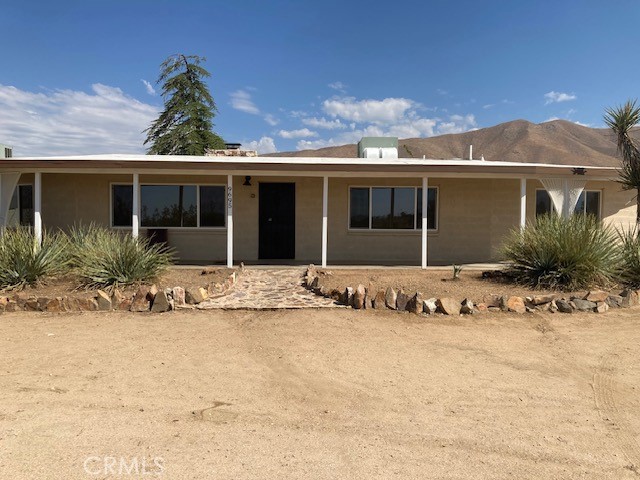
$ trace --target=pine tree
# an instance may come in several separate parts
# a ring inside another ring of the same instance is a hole
[[[169,57],[161,64],[161,72],[157,82],[162,85],[162,95],[164,99],[164,110],[146,131],[147,137],[144,144],[151,144],[146,153],[165,155],[204,155],[206,149],[224,148],[224,140],[212,131],[213,125],[212,121],[217,111],[215,102],[203,80],[211,76],[209,72],[199,65],[207,59],[194,55],[177,54]]]

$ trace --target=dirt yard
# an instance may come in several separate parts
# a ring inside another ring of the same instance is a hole
[[[403,289],[406,293],[411,294],[421,292],[428,298],[452,297],[461,300],[468,298],[477,303],[486,295],[530,296],[557,292],[541,289],[532,289],[517,285],[505,278],[482,278],[482,270],[463,270],[457,280],[453,280],[453,270],[385,269],[319,269],[320,279],[320,284],[332,289],[343,291],[348,286],[356,288],[358,284],[362,284],[372,292],[392,287],[397,290]],[[567,296],[573,292],[565,292]]]
[[[421,318],[409,314],[332,308],[324,311],[188,312],[152,316],[121,313],[62,315],[20,313],[0,315],[0,479],[116,478],[221,479],[409,479],[468,479],[636,478],[640,460],[640,361],[640,309],[622,310],[601,315],[497,315]],[[132,469],[135,458],[138,475],[112,473],[114,462]],[[142,462],[151,474],[140,474]]]

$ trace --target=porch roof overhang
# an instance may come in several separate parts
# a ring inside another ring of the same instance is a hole
[[[530,163],[453,159],[446,160],[428,159],[382,159],[315,157],[224,157],[126,154],[107,154],[101,155],[34,157],[16,157],[8,159],[0,159],[0,172],[101,173],[160,173],[210,175],[249,175],[367,177],[379,177],[393,175],[399,177],[422,176],[457,177],[524,178],[556,177],[571,177],[575,175],[576,169],[580,169],[581,176],[590,179],[612,180],[618,176],[618,169],[611,167]]]

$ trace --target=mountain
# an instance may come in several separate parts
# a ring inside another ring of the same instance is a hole
[[[563,120],[557,120],[536,124],[523,120],[516,120],[495,126],[457,134],[449,134],[426,138],[415,138],[399,140],[399,157],[406,158],[448,159],[469,157],[469,145],[473,145],[473,159],[479,159],[481,155],[487,160],[493,161],[543,163],[588,166],[618,166],[621,160],[616,154],[615,135],[608,129],[594,129]],[[357,144],[347,145],[300,151],[275,153],[269,156],[300,157],[357,157]],[[640,128],[633,132],[634,137],[640,139]]]

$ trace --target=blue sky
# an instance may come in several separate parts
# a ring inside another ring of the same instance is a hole
[[[142,132],[162,108],[162,98],[154,91],[161,61],[173,53],[196,54],[208,58],[205,67],[213,74],[208,83],[219,108],[215,129],[226,141],[239,142],[265,153],[356,142],[362,135],[392,135],[404,138],[459,132],[521,118],[538,123],[557,117],[601,128],[603,108],[638,96],[640,64],[637,60],[636,34],[640,17],[640,3],[634,0],[602,1],[394,1],[227,1],[99,0],[17,1],[1,0],[2,36],[0,43],[0,143],[13,144],[15,155],[42,155],[96,153],[144,153]]]

